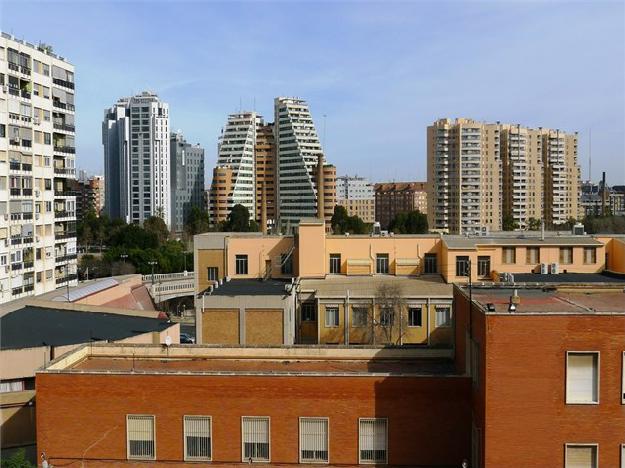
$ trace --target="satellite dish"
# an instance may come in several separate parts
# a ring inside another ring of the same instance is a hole
[[[171,346],[172,342],[172,340],[170,336],[168,334],[165,339],[165,344],[167,347]]]

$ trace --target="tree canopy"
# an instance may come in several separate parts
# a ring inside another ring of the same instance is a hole
[[[418,211],[414,211],[398,213],[392,220],[389,226],[389,231],[399,234],[426,234],[428,231],[428,224],[426,215],[417,210]]]
[[[220,231],[227,232],[259,232],[259,227],[255,220],[250,220],[250,214],[248,209],[244,206],[240,204],[235,204],[228,215],[227,219],[221,224]]]
[[[193,206],[190,211],[185,222],[184,228],[187,235],[190,236],[210,231],[210,226],[208,212],[205,211],[196,206]]]
[[[347,233],[354,234],[366,234],[369,230],[369,226],[359,217],[357,215],[349,216],[345,207],[336,204],[331,221],[332,230],[336,234],[343,234]]]

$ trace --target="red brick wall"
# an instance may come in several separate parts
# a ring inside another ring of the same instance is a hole
[[[486,373],[474,402],[475,424],[483,428],[485,441],[484,450],[485,466],[564,467],[564,443],[599,443],[599,467],[620,467],[620,445],[625,443],[625,405],[621,405],[622,379],[622,354],[625,349],[625,317],[604,315],[485,315],[474,311],[474,332],[477,340],[486,339],[482,368]],[[571,351],[600,351],[600,403],[596,405],[565,405],[566,350]],[[455,308],[458,324],[466,327],[467,301],[459,301],[457,295]],[[456,329],[457,337],[462,332]]]
[[[271,457],[273,463],[298,463],[298,416],[325,416],[330,418],[330,464],[356,464],[358,460],[358,417],[389,417],[389,464],[457,466],[470,450],[469,434],[471,410],[468,400],[470,382],[467,378],[451,377],[430,378],[312,377],[185,376],[38,374],[37,379],[37,440],[39,450],[46,452],[50,461],[59,465],[76,458],[119,460],[126,459],[125,414],[152,414],[156,416],[156,459],[179,461],[183,459],[182,417],[186,414],[209,415],[213,417],[213,462],[239,462],[241,458],[241,416],[271,416]]]

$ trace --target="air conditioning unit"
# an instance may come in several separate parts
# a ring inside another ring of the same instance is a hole
[[[559,267],[558,263],[551,263],[550,266],[550,273],[553,274],[558,274],[559,272]]]
[[[547,264],[545,263],[541,263],[540,268],[540,273],[544,275],[549,273],[549,269]]]
[[[572,234],[575,235],[585,235],[584,226],[582,223],[577,223],[573,226],[572,230]]]

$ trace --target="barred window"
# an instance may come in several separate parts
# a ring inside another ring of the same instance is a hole
[[[184,416],[184,438],[185,460],[194,461],[211,461],[211,418],[207,416]]]
[[[361,418],[359,421],[359,463],[387,463],[387,419],[383,418]]]
[[[155,435],[154,424],[155,420],[154,416],[148,415],[127,415],[127,453],[128,459],[138,459],[155,460]]]
[[[270,422],[268,417],[242,417],[242,423],[243,445],[242,449],[243,453],[243,462],[251,461],[270,462]]]
[[[328,418],[303,418],[300,418],[300,462],[329,462],[328,441]]]

